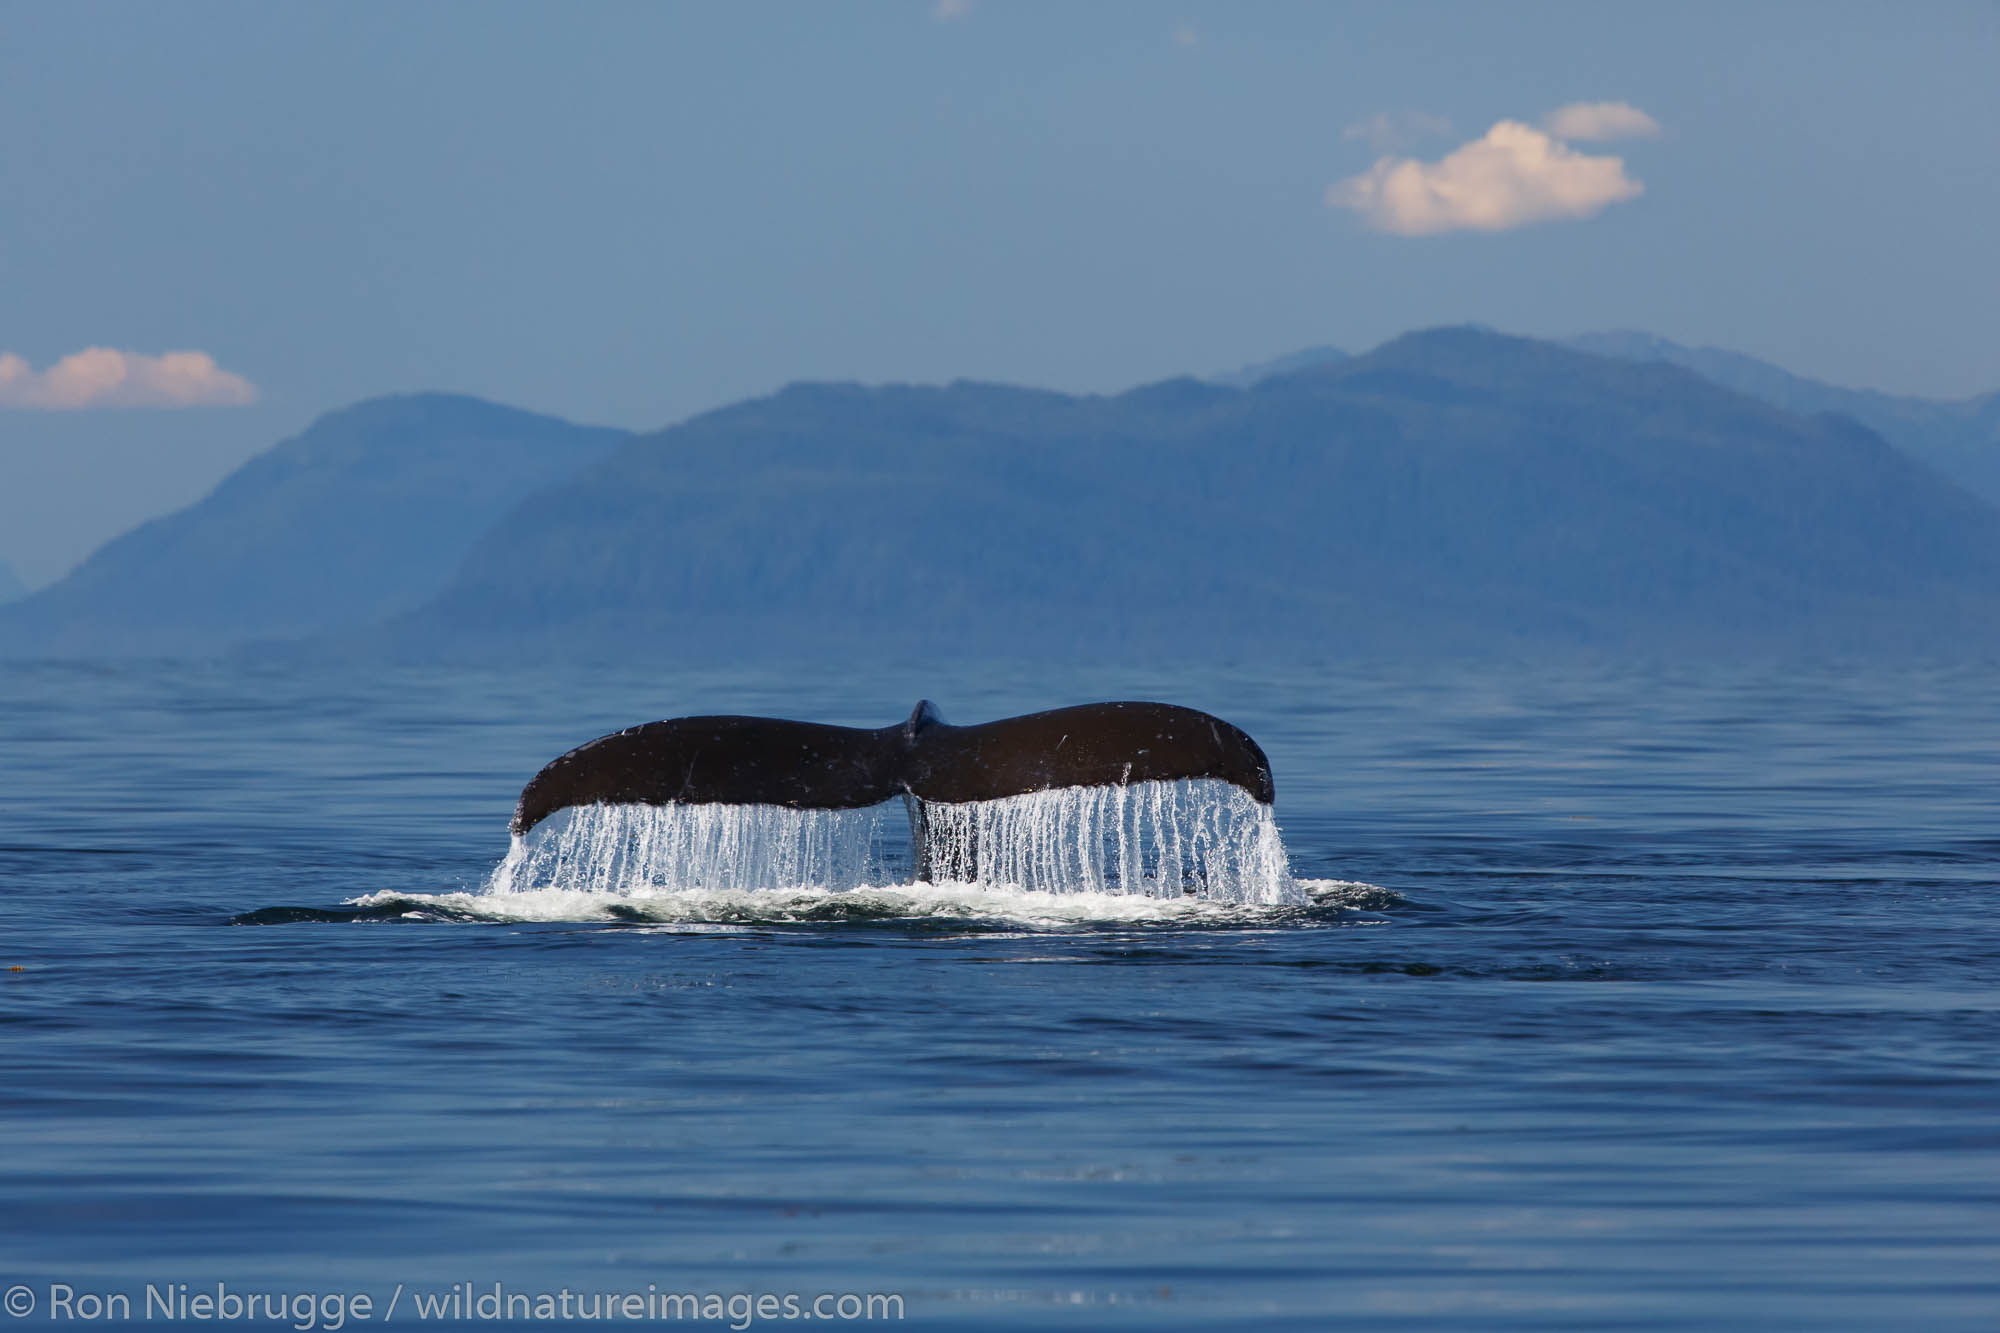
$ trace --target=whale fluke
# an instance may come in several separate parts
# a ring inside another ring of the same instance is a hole
[[[765,804],[801,809],[852,809],[873,806],[902,793],[920,802],[965,803],[1065,787],[1206,778],[1230,782],[1268,806],[1275,794],[1267,758],[1253,739],[1235,726],[1198,710],[1154,702],[1108,702],[1068,707],[961,728],[946,724],[930,701],[922,701],[905,722],[874,730],[746,716],[688,717],[644,724],[593,740],[552,760],[524,787],[509,827],[518,836],[565,807],[593,804]]]

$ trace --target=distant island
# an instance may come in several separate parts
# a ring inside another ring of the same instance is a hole
[[[1325,347],[1214,379],[1179,378],[1104,397],[964,382],[939,387],[802,384],[637,437],[440,394],[378,400],[335,413],[241,468],[198,505],[120,536],[58,584],[0,611],[0,652],[25,653],[222,652],[289,643],[366,656],[852,661],[911,655],[1225,661],[1601,654],[1657,657],[1986,655],[2000,645],[2000,546],[1998,398],[1946,405],[1831,389],[1749,360],[1621,335],[1592,335],[1568,345],[1457,327],[1407,335],[1359,357]]]

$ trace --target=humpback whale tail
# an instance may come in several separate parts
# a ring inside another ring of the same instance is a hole
[[[900,861],[880,822],[887,802],[900,794],[910,817],[910,866],[919,882],[1062,894],[1094,892],[1280,905],[1299,901],[1273,813],[1271,768],[1260,747],[1243,731],[1206,713],[1156,702],[1100,702],[963,727],[951,726],[927,700],[901,722],[873,730],[746,716],[689,717],[649,723],[593,740],[551,761],[524,787],[510,824],[515,838],[492,883],[504,894],[542,887],[590,893],[727,892],[765,887],[813,892],[884,883],[873,876]],[[531,843],[526,836],[559,811],[569,816]]]
[[[923,811],[931,803],[962,805],[1064,788],[1124,787],[1136,783],[1212,778],[1234,785],[1267,808],[1275,795],[1268,761],[1258,744],[1239,728],[1199,710],[1153,702],[1108,702],[1057,709],[972,726],[952,727],[926,699],[901,723],[872,730],[748,716],[704,716],[650,722],[593,740],[552,760],[523,788],[510,825],[519,836],[562,808],[585,805],[774,805],[799,810],[850,810],[877,805],[900,794],[909,799],[920,856],[925,840]]]

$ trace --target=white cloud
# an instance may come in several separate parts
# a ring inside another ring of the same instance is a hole
[[[1499,231],[1543,221],[1589,218],[1610,204],[1639,196],[1644,185],[1626,175],[1622,158],[1581,154],[1530,125],[1502,120],[1479,139],[1465,144],[1435,163],[1385,155],[1366,172],[1331,185],[1325,194],[1329,206],[1355,211],[1376,229],[1402,235],[1428,235],[1460,230]]]
[[[181,351],[152,356],[93,346],[65,357],[44,371],[35,372],[26,360],[12,353],[0,353],[0,408],[67,410],[108,407],[175,407],[244,405],[256,401],[256,389],[245,377],[220,369],[210,355],[196,351]]]
[[[972,11],[972,0],[937,0],[931,13],[934,19],[941,22],[966,19]]]
[[[1423,138],[1448,135],[1452,132],[1452,123],[1443,116],[1420,112],[1395,112],[1383,111],[1346,126],[1342,138],[1349,140],[1364,140],[1380,151],[1391,151]]]
[[[1576,141],[1606,141],[1623,138],[1656,137],[1661,133],[1661,126],[1649,115],[1625,102],[1599,102],[1595,103],[1574,103],[1547,114],[1542,121],[1543,127],[1557,138]]]

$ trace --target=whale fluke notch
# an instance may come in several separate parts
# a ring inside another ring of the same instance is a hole
[[[921,701],[906,721],[875,730],[746,716],[689,717],[642,724],[589,742],[552,760],[524,787],[509,827],[518,836],[565,807],[593,804],[764,804],[800,809],[859,809],[905,794],[921,802],[965,803],[1064,787],[1207,778],[1230,782],[1268,806],[1275,797],[1269,763],[1258,744],[1238,727],[1196,709],[1154,702],[1110,702],[1073,706],[965,727],[947,725],[930,701]]]

